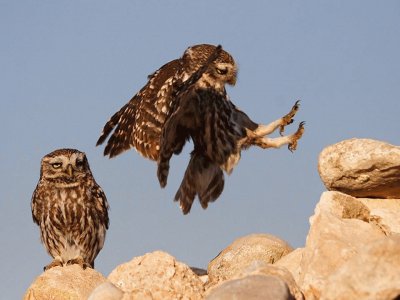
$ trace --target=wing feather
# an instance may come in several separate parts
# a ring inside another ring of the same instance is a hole
[[[169,111],[173,87],[176,81],[179,80],[181,71],[181,62],[179,58],[164,65],[148,77],[149,81],[135,96],[117,112],[115,113],[105,125],[96,145],[102,144],[107,138],[111,134],[104,151],[104,155],[112,158],[133,147],[142,155],[153,160],[158,159],[159,143],[162,127],[164,123],[166,115]]]

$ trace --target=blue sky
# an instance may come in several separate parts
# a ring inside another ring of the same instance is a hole
[[[396,1],[77,1],[2,1],[0,5],[0,81],[1,117],[2,121],[0,215],[1,256],[0,291],[5,300],[21,298],[25,290],[51,259],[40,242],[38,227],[31,221],[30,198],[39,178],[40,158],[57,148],[70,147],[86,152],[93,174],[106,193],[110,204],[110,227],[104,248],[96,260],[96,268],[107,276],[115,266],[147,252],[162,249],[189,265],[206,268],[208,262],[235,239],[249,233],[269,233],[284,239],[294,247],[304,246],[309,226],[308,220],[324,188],[317,171],[318,155],[325,146],[353,137],[376,139],[399,145],[400,85],[400,3]],[[298,98],[302,100],[295,124],[286,129],[287,133],[294,131],[298,122],[306,120],[306,131],[296,152],[292,154],[285,148],[278,150],[250,149],[242,153],[242,159],[232,175],[227,177],[223,195],[205,211],[196,203],[189,215],[183,216],[177,204],[172,201],[189,159],[190,143],[180,156],[173,158],[168,187],[160,189],[156,176],[156,164],[131,151],[111,160],[102,156],[103,148],[94,146],[105,122],[145,84],[146,76],[168,61],[179,57],[188,46],[201,43],[220,44],[233,55],[239,67],[237,86],[227,88],[232,101],[257,122],[267,123],[284,115]]]

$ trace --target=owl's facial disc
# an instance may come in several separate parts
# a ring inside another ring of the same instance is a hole
[[[74,153],[70,155],[52,157],[45,159],[45,163],[47,164],[49,172],[46,172],[46,177],[51,178],[63,177],[74,178],[86,173],[85,162],[85,155],[82,153]]]
[[[229,63],[216,63],[215,66],[215,70],[217,77],[218,77],[225,82],[231,85],[235,85],[237,77],[237,70],[236,66]]]

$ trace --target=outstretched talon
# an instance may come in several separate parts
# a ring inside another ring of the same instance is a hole
[[[44,267],[43,270],[46,271],[54,267],[61,266],[62,268],[63,264],[62,261],[58,260],[60,259],[55,258],[52,262]]]
[[[81,269],[86,269],[87,267],[91,268],[92,266],[88,263],[84,261],[82,257],[77,257],[77,258],[69,260],[70,261],[67,261],[66,265],[70,265],[77,264],[81,266],[83,268]]]
[[[283,117],[282,118],[282,125],[281,123],[279,132],[282,137],[284,132],[284,127],[294,122],[293,118],[297,112],[299,108],[300,104],[300,100],[297,100],[293,106],[290,112]]]
[[[288,149],[292,152],[296,150],[298,141],[302,136],[304,132],[304,126],[305,122],[303,120],[299,125],[299,126],[296,132],[291,136],[292,140],[288,145]]]

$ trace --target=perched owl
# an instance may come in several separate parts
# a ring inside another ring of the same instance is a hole
[[[43,157],[41,164],[40,178],[32,197],[31,205],[33,221],[40,226],[41,239],[48,252],[54,259],[49,265],[45,266],[45,270],[58,266],[73,264],[79,264],[84,268],[89,267],[93,268],[95,259],[104,244],[107,229],[109,225],[108,210],[109,206],[105,194],[93,177],[85,153],[72,149],[60,149],[52,152]]]
[[[218,46],[204,45],[190,46],[181,57],[166,64],[149,77],[149,82],[124,106],[107,122],[96,145],[103,143],[112,130],[116,127],[107,144],[104,154],[112,157],[132,147],[144,156],[157,161],[158,165],[157,175],[161,186],[166,187],[169,168],[169,161],[173,154],[179,154],[187,140],[192,139],[194,146],[190,160],[180,187],[175,195],[175,201],[179,201],[184,214],[188,213],[197,194],[203,208],[207,208],[209,202],[215,201],[222,192],[224,185],[224,171],[229,174],[240,159],[241,150],[253,145],[264,148],[288,146],[291,151],[295,150],[304,130],[304,122],[300,123],[297,131],[292,135],[275,138],[265,137],[279,128],[282,136],[285,126],[292,123],[299,106],[298,100],[287,115],[267,125],[258,124],[253,121],[230,101],[225,89],[226,84],[235,85],[237,77],[237,67],[231,55]]]

